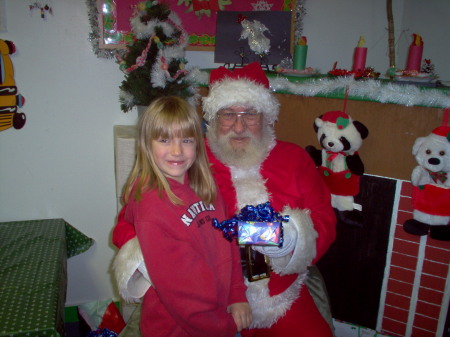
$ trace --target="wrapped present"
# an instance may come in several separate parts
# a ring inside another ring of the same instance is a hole
[[[249,244],[256,245],[262,245],[279,246],[282,241],[281,235],[282,231],[282,226],[281,222],[266,222],[244,221],[238,221],[238,243],[241,245],[245,245]]]
[[[230,241],[237,237],[239,244],[275,245],[281,248],[283,243],[283,231],[282,222],[289,222],[289,215],[283,216],[273,210],[269,202],[267,202],[256,206],[248,205],[241,209],[240,213],[227,220],[220,222],[217,219],[213,219],[213,226],[223,232],[225,238]]]

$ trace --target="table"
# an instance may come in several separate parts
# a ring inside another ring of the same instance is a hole
[[[95,241],[80,232],[62,219],[46,219],[44,220],[36,220],[5,222],[0,223],[0,337],[6,336],[11,337],[55,337],[64,336],[64,308],[66,296],[67,278],[67,259],[88,250]]]

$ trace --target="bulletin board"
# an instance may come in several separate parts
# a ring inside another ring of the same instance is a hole
[[[252,1],[228,0],[165,0],[169,5],[172,11],[176,13],[182,21],[182,25],[189,35],[188,50],[214,50],[216,45],[216,31],[217,11],[254,11],[258,10],[279,11],[291,11],[295,8],[296,0],[268,0],[262,1],[258,0]],[[131,41],[131,37],[129,19],[132,15],[133,11],[132,6],[140,2],[139,0],[97,0],[97,9],[99,13],[99,28],[101,33],[101,37],[99,43],[99,48],[106,48],[115,49],[124,48],[125,44]]]

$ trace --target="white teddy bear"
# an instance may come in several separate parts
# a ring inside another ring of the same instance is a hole
[[[417,138],[414,144],[412,152],[416,160],[419,165],[415,167],[412,173],[411,180],[413,187],[412,199],[414,208],[413,213],[413,219],[407,220],[403,225],[404,230],[408,233],[421,236],[430,233],[431,238],[444,241],[450,241],[450,228],[449,224],[450,220],[450,127],[446,126],[440,126],[435,129],[428,136]]]

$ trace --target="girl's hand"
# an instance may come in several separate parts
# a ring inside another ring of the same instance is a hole
[[[232,314],[234,320],[237,327],[238,332],[242,331],[244,329],[249,327],[252,321],[252,312],[249,304],[245,302],[240,302],[242,303],[234,303],[228,306],[227,311],[227,312]]]

